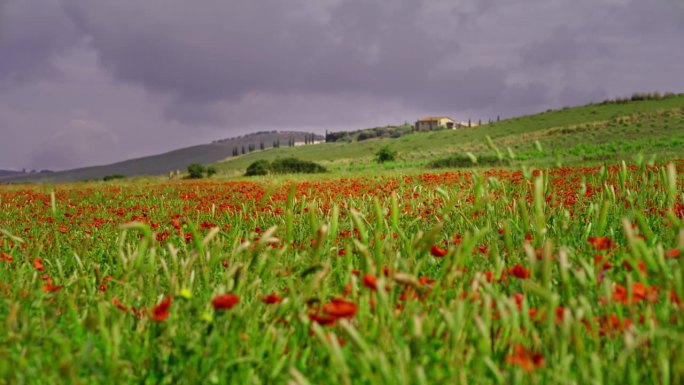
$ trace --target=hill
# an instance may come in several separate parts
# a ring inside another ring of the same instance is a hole
[[[190,163],[215,164],[220,174],[226,176],[241,176],[252,162],[261,159],[271,161],[277,158],[294,157],[319,163],[334,172],[365,171],[380,168],[406,168],[425,167],[432,161],[458,154],[492,157],[495,153],[487,139],[509,158],[512,154],[515,162],[545,165],[560,160],[565,164],[590,163],[632,158],[638,153],[666,158],[684,156],[684,94],[653,97],[647,94],[640,94],[636,97],[606,101],[599,103],[507,119],[477,127],[468,127],[450,130],[404,133],[399,138],[391,138],[391,129],[372,129],[355,131],[347,138],[331,143],[319,143],[324,136],[314,135],[314,145],[288,147],[290,140],[303,145],[313,134],[301,132],[260,132],[239,137],[217,140],[210,144],[189,147],[157,155],[133,159],[108,165],[82,168],[45,174],[0,175],[0,183],[27,181],[75,181],[102,178],[109,175],[165,175],[174,170],[185,170]],[[378,165],[374,162],[375,153],[386,144],[399,153],[397,162]],[[369,139],[362,136],[372,134],[382,137]],[[267,151],[260,151],[262,143]],[[279,142],[280,146],[272,149]]]
[[[414,132],[395,139],[374,139],[351,143],[337,142],[290,148],[279,148],[272,151],[253,153],[223,161],[216,165],[220,172],[229,175],[239,175],[254,161],[259,159],[272,160],[278,157],[294,156],[304,160],[317,161],[332,171],[362,171],[380,167],[385,168],[421,167],[436,159],[454,154],[494,155],[494,151],[488,146],[487,137],[508,157],[509,151],[515,155],[516,161],[537,164],[547,164],[561,158],[564,163],[582,163],[623,159],[632,159],[634,155],[641,151],[647,156],[655,155],[663,157],[684,156],[684,93],[663,98],[623,99],[558,110],[549,110],[539,114],[523,116],[476,127],[469,127],[452,130]],[[374,163],[374,154],[386,144],[399,153],[397,162],[380,166]]]
[[[0,183],[29,182],[37,181],[42,182],[56,182],[77,181],[93,179],[100,179],[110,175],[136,176],[145,175],[165,175],[172,171],[179,170],[184,171],[190,163],[210,164],[235,155],[236,149],[240,154],[243,150],[247,153],[250,147],[255,150],[260,148],[263,142],[264,148],[269,148],[279,142],[286,146],[290,140],[300,143],[313,134],[304,132],[289,131],[279,132],[260,132],[237,137],[219,140],[209,144],[193,146],[155,155],[132,159],[107,165],[95,166],[48,173],[27,174],[21,173],[16,174],[0,175]],[[322,140],[323,136],[315,136],[315,140]]]
[[[15,174],[20,174],[23,172],[16,171],[4,170],[0,170],[0,177],[6,176],[17,175]]]

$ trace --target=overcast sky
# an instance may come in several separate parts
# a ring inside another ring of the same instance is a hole
[[[684,91],[684,0],[194,0],[0,0],[0,169],[63,169],[111,162],[261,130],[344,130],[415,121],[422,115],[447,115],[459,120],[510,116],[628,95],[636,91]]]

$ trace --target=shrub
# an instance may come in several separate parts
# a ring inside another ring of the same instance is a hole
[[[245,176],[249,176],[266,175],[269,173],[270,167],[270,163],[265,160],[257,160],[248,166]]]
[[[301,160],[297,158],[292,157],[288,158],[277,159],[271,163],[265,160],[259,160],[252,163],[246,170],[245,176],[266,175],[270,173],[278,174],[297,173],[323,173],[327,171],[326,168],[314,162]]]
[[[198,179],[202,178],[205,172],[205,167],[202,165],[198,163],[193,163],[188,166],[187,170],[189,175],[188,176],[189,178],[194,179]]]
[[[376,159],[378,163],[383,163],[389,161],[393,161],[396,159],[397,151],[393,150],[388,146],[384,146],[374,155],[376,155]]]
[[[124,179],[126,177],[123,175],[119,174],[116,174],[112,175],[108,175],[103,178],[103,181],[108,181],[120,179]]]
[[[274,160],[271,165],[271,170],[275,173],[281,174],[290,173],[323,173],[327,171],[326,168],[314,162],[301,160],[297,158],[292,157],[288,158],[282,158]]]
[[[205,171],[206,171],[206,176],[209,177],[210,177],[216,174],[217,173],[217,169],[213,166],[208,166],[210,167],[207,167]]]

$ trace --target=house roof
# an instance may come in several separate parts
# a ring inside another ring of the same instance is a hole
[[[429,117],[424,117],[418,120],[418,122],[422,122],[437,121],[443,119],[448,119],[453,121],[454,120],[446,116],[427,116]]]

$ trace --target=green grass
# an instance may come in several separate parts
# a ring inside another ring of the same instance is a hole
[[[372,140],[350,143],[328,143],[291,148],[271,149],[225,160],[217,165],[224,175],[240,175],[252,161],[260,159],[272,160],[277,158],[294,156],[306,160],[319,161],[328,168],[338,172],[396,168],[422,167],[434,160],[456,154],[474,153],[492,155],[485,137],[490,136],[495,144],[506,154],[509,147],[523,161],[542,164],[560,157],[570,164],[593,159],[615,160],[621,157],[631,158],[639,150],[647,156],[654,154],[663,154],[664,158],[684,155],[684,94],[667,99],[642,101],[619,104],[594,105],[550,111],[540,114],[504,120],[488,125],[464,129],[414,133],[395,139]],[[375,153],[386,144],[399,152],[398,162],[380,167],[372,165]],[[539,141],[544,151],[540,153],[535,148],[534,141]]]
[[[0,189],[0,342],[0,383],[141,383],[164,384],[205,383],[319,383],[336,384],[467,383],[490,384],[593,383],[604,384],[683,383],[684,313],[676,298],[684,297],[684,259],[674,254],[684,252],[684,161],[673,166],[623,165],[521,172],[514,169],[448,173],[384,172],[380,175],[256,178],[251,182],[156,182],[148,180],[31,186],[5,186]],[[239,303],[227,310],[214,309],[212,301],[226,292],[239,296]],[[335,298],[346,298],[346,314],[332,304]],[[272,305],[263,302],[273,292],[283,300]],[[168,313],[159,306],[170,297]]]
[[[224,176],[198,181],[145,178],[52,185],[47,184],[0,186],[0,384],[281,384],[653,384],[684,384],[684,175],[681,96],[667,100],[583,107],[500,122],[487,128],[413,134],[396,140],[283,148],[255,153],[221,164]],[[320,161],[336,171],[323,174],[232,178],[254,159],[273,159],[284,154]],[[494,154],[496,147],[509,159],[508,146],[515,156],[506,167],[424,171],[423,164],[456,153]],[[380,164],[369,161],[380,146],[389,143],[400,152],[400,160]],[[573,167],[552,168],[555,161]]]

